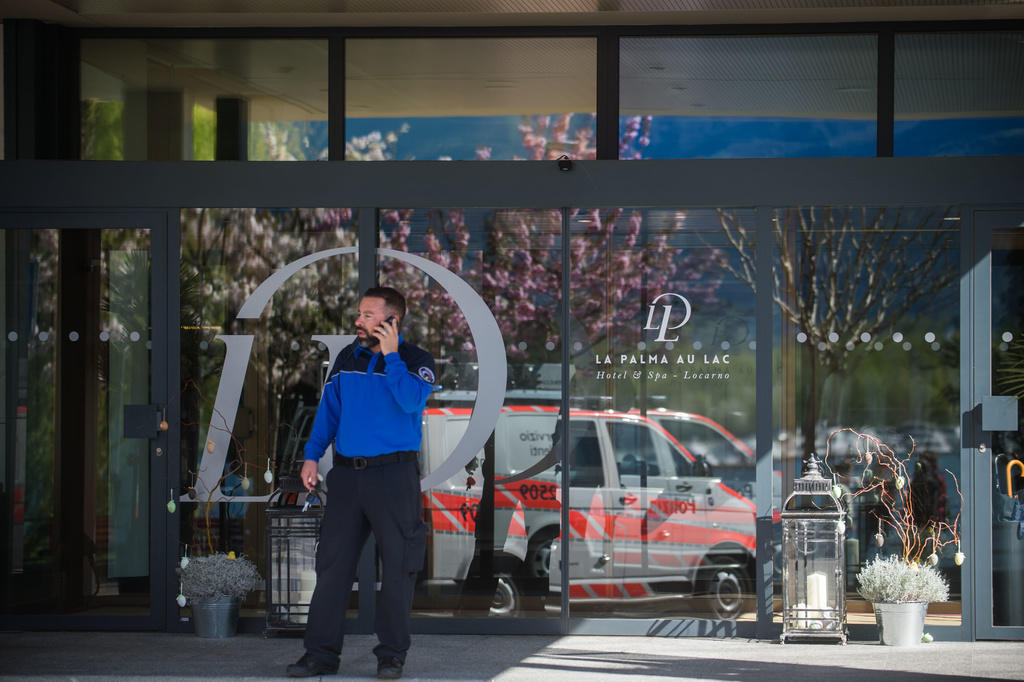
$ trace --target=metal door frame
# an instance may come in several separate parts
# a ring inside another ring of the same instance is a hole
[[[992,613],[993,583],[992,491],[991,480],[992,433],[982,429],[981,414],[983,397],[992,395],[991,359],[992,263],[992,233],[995,228],[1016,225],[1024,232],[1024,210],[995,210],[975,209],[971,215],[975,257],[973,267],[964,279],[972,309],[969,361],[962,363],[963,384],[970,392],[965,404],[963,471],[971,471],[970,489],[973,493],[968,500],[973,531],[967,536],[968,525],[964,535],[974,540],[968,543],[968,560],[973,566],[973,639],[1024,639],[1024,626],[994,626]]]
[[[169,274],[177,271],[177,251],[168,247],[178,242],[176,221],[169,226],[167,211],[83,210],[26,211],[0,211],[0,230],[53,228],[81,230],[92,229],[147,229],[150,234],[151,264],[150,268],[152,343],[150,362],[151,377],[150,404],[166,405],[169,395],[169,377],[171,346],[177,346],[176,309],[170,311],[170,302],[177,300],[177,277],[169,278]],[[150,608],[147,616],[48,614],[0,614],[0,629],[11,628],[42,630],[85,630],[108,629],[163,630],[169,613],[168,600],[172,600],[167,558],[168,546],[178,535],[178,516],[169,514],[167,508],[168,481],[177,481],[177,461],[171,457],[171,443],[178,437],[177,420],[169,418],[170,430],[159,433],[149,441],[150,468],[149,587]]]

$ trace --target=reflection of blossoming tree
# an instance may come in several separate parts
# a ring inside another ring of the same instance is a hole
[[[457,273],[475,286],[492,310],[505,339],[507,355],[518,361],[510,370],[510,379],[518,386],[530,385],[521,368],[558,357],[551,354],[562,338],[559,316],[562,278],[560,210],[503,209],[491,213],[479,224],[469,225],[463,210],[436,210],[425,214],[409,210],[384,211],[382,246],[396,250],[417,252]],[[716,250],[702,250],[699,254],[682,252],[671,245],[671,235],[684,227],[685,216],[677,213],[669,223],[645,229],[643,211],[608,210],[573,211],[573,222],[583,227],[570,236],[572,279],[571,313],[586,350],[601,343],[636,342],[638,323],[651,294],[672,287],[684,287],[693,302],[712,300],[715,286],[700,283],[722,254]],[[417,337],[443,358],[474,351],[468,329],[450,296],[404,263],[386,260],[382,264],[383,280],[405,291],[412,310],[430,311],[415,321]],[[594,158],[592,115],[587,115],[578,124],[570,115],[525,117],[519,128],[530,159],[554,159],[564,154],[572,158]],[[626,126],[623,145],[643,144],[649,122],[637,118]],[[485,157],[489,149],[478,150],[478,156]]]
[[[196,380],[201,390],[182,394],[182,444],[183,472],[196,471],[201,425],[209,423],[210,414],[201,414],[199,395],[214,396],[222,357],[202,350],[217,333],[254,333],[254,350],[247,369],[243,407],[253,418],[257,443],[249,456],[235,448],[234,458],[244,458],[240,477],[246,474],[245,465],[263,466],[264,460],[279,449],[274,440],[288,425],[290,415],[281,413],[282,404],[301,396],[315,400],[322,354],[313,344],[311,335],[334,333],[352,311],[358,296],[356,259],[325,259],[298,271],[275,295],[269,308],[257,321],[236,321],[237,311],[258,285],[277,269],[295,259],[323,249],[354,245],[353,217],[348,209],[257,210],[253,209],[185,209],[181,213],[182,233],[181,311],[183,332],[181,365],[183,381]]]
[[[345,160],[366,160],[370,161],[394,159],[394,151],[400,135],[409,131],[408,123],[402,125],[397,132],[392,131],[385,134],[375,131],[363,136],[357,136],[345,142]]]

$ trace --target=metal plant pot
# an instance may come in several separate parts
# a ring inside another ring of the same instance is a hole
[[[889,603],[879,602],[873,604],[874,611],[882,644],[892,646],[915,646],[921,644],[928,602]]]
[[[240,602],[239,598],[226,595],[219,595],[216,597],[193,601],[192,606],[192,615],[196,636],[207,638],[223,638],[233,636],[237,633],[237,628]]]

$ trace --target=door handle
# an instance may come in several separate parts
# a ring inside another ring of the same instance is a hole
[[[638,498],[636,496],[631,494],[627,494],[619,498],[620,503],[625,504],[634,504]]]

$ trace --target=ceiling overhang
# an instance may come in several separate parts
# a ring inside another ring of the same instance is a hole
[[[270,0],[0,0],[0,18],[24,18],[77,27],[402,27],[447,26],[456,27],[753,24],[1024,19],[1024,0],[955,1],[931,0],[289,0],[285,2]]]

